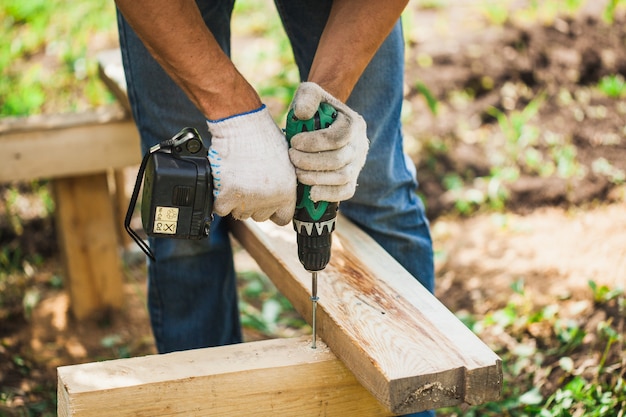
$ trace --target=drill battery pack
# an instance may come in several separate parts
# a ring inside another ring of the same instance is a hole
[[[141,216],[143,229],[147,236],[186,239],[197,239],[206,238],[209,234],[213,208],[212,177],[209,162],[207,158],[208,150],[196,130],[191,128],[185,128],[172,138],[153,147],[144,157],[141,164],[125,220],[126,230],[148,256],[154,260],[154,256],[149,248],[129,226],[142,182],[143,186],[141,206]]]

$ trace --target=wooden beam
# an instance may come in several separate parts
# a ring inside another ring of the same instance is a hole
[[[134,124],[120,108],[104,108],[97,111],[65,115],[50,115],[21,118],[3,118],[0,127],[0,182],[90,174],[140,164],[141,156],[138,133]]]
[[[65,272],[65,283],[69,293],[71,311],[76,318],[81,319],[100,316],[112,310],[119,309],[123,303],[123,276],[118,247],[118,227],[116,227],[113,203],[108,186],[108,178],[106,172],[73,178],[58,178],[53,181],[55,204],[55,214]]]
[[[142,416],[160,417],[171,416],[240,416],[244,415],[265,416],[387,416],[392,415],[368,393],[322,342],[316,350],[310,349],[310,338],[279,339],[212,348],[62,367],[58,368],[58,413],[59,417]]]
[[[111,415],[196,416],[256,414],[261,415],[326,415],[359,416],[401,414],[465,402],[475,404],[497,399],[500,394],[502,379],[500,359],[366,235],[344,218],[339,218],[339,229],[334,234],[333,260],[320,276],[319,330],[339,361],[319,341],[317,350],[310,349],[310,338],[269,341],[80,365],[59,368],[59,416],[87,417],[101,415],[103,408]],[[295,241],[291,227],[278,228],[269,223],[259,224],[248,221],[233,223],[235,235],[304,316],[310,319],[309,274],[302,270],[295,253]]]
[[[125,229],[124,223],[126,213],[130,203],[130,196],[132,193],[132,188],[127,190],[128,184],[128,180],[126,172],[124,169],[115,170],[109,171],[109,186],[114,186],[111,193],[114,212],[115,215],[114,220],[115,227],[117,228],[118,242],[121,247],[126,249],[135,244],[135,243]],[[135,174],[132,178],[136,179],[136,171]]]
[[[333,238],[333,252],[330,264],[319,276],[318,332],[331,349],[378,400],[394,413],[401,414],[463,403],[476,404],[499,399],[502,383],[501,360],[371,238],[345,218],[340,217]],[[304,271],[297,258],[295,233],[290,226],[280,228],[269,222],[261,224],[247,222],[233,222],[233,230],[236,237],[304,318],[309,320],[311,316],[310,287],[310,274]]]
[[[122,61],[121,50],[119,48],[102,51],[97,55],[99,76],[129,115],[131,112],[131,108],[127,93],[127,87],[125,79],[125,74]]]

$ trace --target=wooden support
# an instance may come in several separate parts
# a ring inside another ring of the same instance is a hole
[[[338,395],[350,404],[336,410],[323,408],[337,405],[328,395],[344,386],[342,370],[320,371],[317,363],[305,372],[298,361],[304,356],[309,359],[324,351],[323,344],[316,350],[310,349],[310,338],[293,345],[285,341],[275,341],[282,349],[274,356],[274,347],[255,351],[256,364],[240,361],[241,355],[229,353],[217,360],[218,365],[205,365],[216,349],[247,349],[245,344],[238,347],[204,349],[175,354],[88,364],[59,369],[59,416],[97,416],[106,404],[107,408],[117,404],[133,413],[113,415],[238,415],[248,413],[263,415],[380,415],[401,414],[463,403],[478,404],[499,398],[502,384],[501,360],[381,248],[359,229],[344,218],[339,218],[334,240],[332,261],[319,277],[318,329],[323,339],[359,382],[382,406],[371,413],[358,409],[369,397],[359,393]],[[310,275],[300,266],[296,253],[294,232],[290,226],[280,228],[268,223],[245,222],[232,222],[234,235],[305,318],[310,319]],[[305,392],[318,384],[324,385],[313,401]],[[290,409],[280,408],[293,401]]]
[[[280,339],[134,358],[69,366],[58,368],[58,417],[143,416],[157,417],[174,416],[217,416],[221,417],[253,415],[261,417],[288,416],[387,416],[392,415],[368,393],[322,342],[316,350],[310,349],[310,338]]]
[[[502,384],[501,362],[498,356],[460,322],[457,318],[365,233],[346,219],[340,217],[333,238],[333,251],[330,263],[318,277],[318,332],[332,350],[378,400],[394,413],[401,414],[463,403],[478,404],[499,398]],[[310,273],[305,272],[297,258],[295,233],[290,226],[280,228],[269,222],[261,224],[246,222],[233,222],[233,233],[285,296],[307,321],[311,316],[310,287]]]
[[[127,191],[127,183],[128,179],[124,169],[118,169],[109,171],[109,186],[111,190],[111,194],[115,218],[114,216],[115,227],[117,231],[118,241],[119,245],[123,248],[126,249],[135,244],[135,243],[129,235],[124,226],[125,217],[130,201],[130,196],[132,189]]]
[[[116,98],[129,115],[131,112],[131,108],[127,93],[127,89],[124,70],[121,53],[119,48],[99,52],[97,57],[98,63],[98,69],[100,78],[105,84]]]
[[[0,182],[27,180],[38,178],[51,178],[54,190],[55,210],[60,247],[65,266],[66,283],[71,297],[71,309],[74,315],[80,319],[98,315],[109,310],[119,308],[123,302],[122,273],[119,255],[119,242],[125,242],[120,220],[125,198],[118,193],[114,194],[107,179],[107,173],[117,168],[114,181],[121,187],[123,180],[118,170],[140,163],[139,136],[133,123],[123,111],[112,107],[76,114],[35,116],[24,118],[3,118],[0,127]]]
[[[138,133],[134,124],[120,109],[106,108],[93,112],[88,112],[69,115],[51,115],[22,118],[4,118],[0,127],[0,146],[2,150],[0,168],[0,182],[73,176],[105,172],[110,169],[118,169],[140,164],[141,158]]]
[[[77,177],[55,178],[53,184],[56,208],[55,213],[58,232],[61,244],[61,251],[66,273],[66,286],[69,290],[71,311],[76,318],[83,319],[99,315],[121,307],[123,302],[122,270],[118,245],[118,236],[113,205],[109,192],[107,173],[101,173]]]

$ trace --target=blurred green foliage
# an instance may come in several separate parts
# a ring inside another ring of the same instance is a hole
[[[511,285],[514,295],[503,308],[489,312],[484,317],[476,317],[469,313],[462,313],[458,316],[469,328],[485,340],[490,341],[493,348],[503,359],[504,386],[501,400],[463,409],[453,408],[442,410],[438,415],[473,417],[486,416],[537,417],[622,417],[626,411],[626,382],[623,371],[623,325],[626,312],[625,294],[622,288],[612,288],[589,281],[590,293],[587,300],[594,308],[574,317],[567,314],[559,302],[542,306],[537,305],[532,294],[525,289],[524,280],[520,279]],[[589,326],[588,314],[601,318],[596,326]]]
[[[601,92],[609,97],[614,98],[620,98],[626,96],[626,83],[623,76],[620,73],[615,75],[611,75],[601,78],[598,84],[598,88]]]
[[[306,333],[310,330],[307,324],[297,313],[287,298],[279,292],[267,276],[256,271],[240,271],[238,275],[240,300],[239,304],[242,326],[264,338],[291,337],[300,332]]]
[[[74,2],[66,0],[4,0],[0,5],[0,57],[0,116],[30,115],[45,112],[56,112],[73,111],[104,104],[112,100],[103,84],[98,80],[96,63],[89,48],[95,44],[105,47],[114,45],[116,38],[116,27],[114,1],[96,0]]]

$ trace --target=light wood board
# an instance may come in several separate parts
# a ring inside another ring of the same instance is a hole
[[[72,176],[96,173],[136,165],[141,162],[141,156],[138,133],[132,120],[118,108],[104,108],[96,111],[73,114],[36,116],[25,118],[3,118],[0,124],[0,182]]]
[[[70,305],[73,315],[79,319],[97,317],[120,308],[123,303],[123,281],[122,268],[118,243],[118,229],[115,223],[114,207],[109,193],[107,173],[101,173],[72,178],[58,178],[53,181],[55,204],[55,215],[59,237],[63,262],[65,266],[65,284],[70,296]]]
[[[318,274],[318,332],[331,349],[378,400],[394,412],[400,414],[462,403],[477,404],[500,398],[502,375],[500,358],[364,232],[344,218],[339,217],[337,230],[333,233],[333,251],[331,261],[325,270]],[[291,226],[278,227],[269,222],[261,224],[247,222],[233,222],[234,235],[306,320],[311,319],[310,274],[304,270],[297,257],[295,233]]]
[[[58,368],[58,417],[144,416],[155,417],[178,416],[199,417],[217,416],[221,417],[254,415],[259,417],[292,416],[337,416],[382,417],[392,415],[366,391],[322,342],[316,350],[310,349],[310,338],[280,339],[134,358],[69,366]]]

